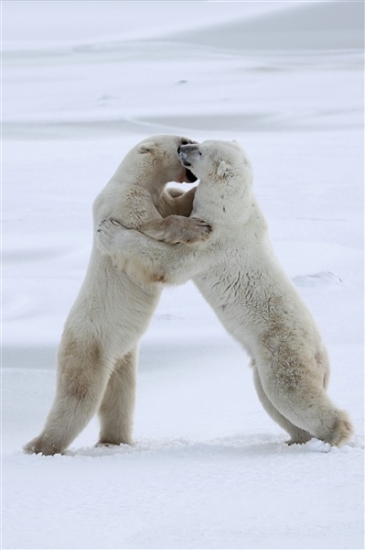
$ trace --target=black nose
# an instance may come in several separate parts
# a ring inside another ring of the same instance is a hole
[[[181,151],[181,145],[179,145],[177,151],[179,155]]]

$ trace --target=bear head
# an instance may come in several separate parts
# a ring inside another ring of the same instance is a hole
[[[232,180],[251,184],[252,180],[252,169],[251,164],[245,152],[237,142],[231,141],[208,140],[201,143],[183,144],[178,149],[181,163],[193,173],[200,181],[216,183],[220,182],[232,184]]]
[[[194,144],[194,140],[180,136],[165,134],[159,134],[148,137],[137,145],[133,152],[142,157],[143,163],[148,163],[151,172],[151,176],[156,173],[161,174],[166,181],[164,182],[183,182],[192,183],[196,181],[196,176],[186,167],[181,164],[178,152],[179,147],[183,145]]]

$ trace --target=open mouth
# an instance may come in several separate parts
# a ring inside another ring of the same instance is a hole
[[[187,157],[185,152],[181,151],[181,147],[179,146],[177,151],[181,162],[182,164],[185,168],[186,181],[190,183],[196,182],[197,178],[188,168],[191,167],[191,163],[187,160]]]
[[[188,183],[192,183],[196,181],[197,179],[197,178],[187,167],[185,171],[186,173],[186,180]],[[185,163],[184,166],[186,167]]]

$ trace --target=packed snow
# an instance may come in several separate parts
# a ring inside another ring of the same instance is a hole
[[[364,486],[363,417],[363,178],[364,153],[363,94],[363,2],[18,2],[2,1],[2,162],[3,233],[2,354],[2,549],[52,549],[202,548],[239,549],[363,549]],[[256,194],[269,223],[271,238],[277,255],[313,313],[330,352],[332,371],[329,395],[350,414],[356,433],[350,443],[337,450],[315,439],[304,445],[285,446],[287,434],[266,415],[255,393],[247,355],[225,331],[192,283],[164,290],[160,305],[141,343],[134,447],[94,448],[99,428],[96,417],[62,456],[25,455],[21,447],[40,432],[53,399],[56,376],[56,351],[64,322],[85,274],[92,242],[91,208],[94,199],[133,144],[153,133],[183,134],[194,139],[236,139],[246,150],[254,165]]]

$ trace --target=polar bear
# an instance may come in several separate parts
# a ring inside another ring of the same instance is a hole
[[[63,452],[98,410],[101,426],[99,444],[132,444],[132,425],[135,395],[137,350],[139,340],[146,329],[156,306],[163,286],[144,277],[143,270],[138,270],[138,264],[124,260],[115,263],[110,257],[101,254],[94,242],[84,283],[66,321],[58,353],[58,367],[56,395],[42,433],[24,447],[25,452],[49,455]],[[191,242],[197,239],[206,239],[211,228],[202,220],[188,218],[192,208],[195,188],[183,194],[180,190],[163,189],[169,181],[192,182],[197,179],[181,164],[178,154],[178,146],[192,142],[186,138],[169,135],[159,135],[148,138],[134,147],[126,156],[109,182],[95,200],[93,208],[94,228],[106,217],[111,217],[131,228],[139,228],[152,237],[170,242]]]
[[[250,354],[257,394],[265,410],[290,436],[288,444],[308,442],[313,436],[335,446],[343,445],[352,435],[353,429],[346,412],[335,407],[326,393],[330,371],[327,353],[318,329],[311,315],[296,289],[279,264],[269,241],[267,224],[255,198],[252,187],[253,177],[251,165],[245,153],[236,142],[205,141],[200,144],[187,144],[180,147],[181,164],[190,169],[200,180],[195,196],[192,215],[205,220],[212,225],[212,233],[206,241],[171,246],[151,239],[136,231],[127,230],[111,219],[101,223],[98,232],[100,247],[112,257],[134,257],[152,277],[167,284],[180,284],[191,278],[227,330],[244,348]]]

